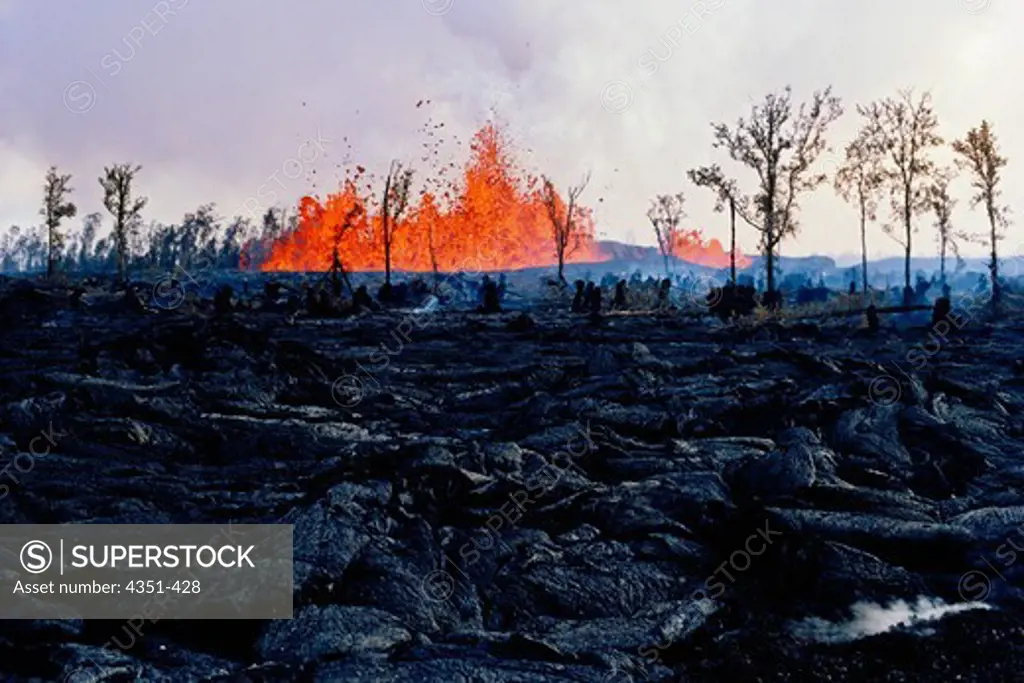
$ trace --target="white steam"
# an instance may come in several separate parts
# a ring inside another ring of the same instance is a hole
[[[914,604],[899,600],[887,606],[869,602],[858,602],[851,607],[852,617],[844,622],[832,622],[816,617],[810,617],[792,625],[791,633],[800,638],[828,643],[843,643],[886,632],[898,628],[912,628],[927,622],[937,620],[948,614],[977,609],[993,609],[989,605],[979,602],[948,604],[936,599],[920,596]]]

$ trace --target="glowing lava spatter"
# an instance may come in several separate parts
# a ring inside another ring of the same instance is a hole
[[[520,171],[513,163],[499,129],[488,124],[475,135],[461,185],[451,193],[450,202],[424,191],[413,201],[395,229],[392,257],[395,270],[431,271],[435,260],[439,271],[466,270],[509,270],[557,263],[548,208],[542,196],[538,179]],[[369,204],[358,178],[349,178],[339,192],[328,196],[324,202],[312,197],[302,198],[297,231],[279,240],[262,266],[263,271],[322,271],[331,268],[335,239],[341,231],[338,247],[341,263],[351,271],[379,271],[385,267],[380,216]],[[594,241],[594,222],[589,210],[581,206],[576,218],[579,234],[578,245],[567,257],[566,262],[592,262],[604,260]],[[560,200],[556,209],[563,219],[567,208]]]
[[[489,123],[476,133],[460,184],[450,191],[424,192],[413,198],[393,233],[392,269],[427,273],[436,266],[439,271],[480,270],[494,271],[557,265],[557,259],[548,206],[544,199],[539,179],[521,170],[512,159],[507,142],[497,127]],[[323,199],[307,196],[300,201],[297,230],[276,240],[260,269],[264,271],[325,271],[331,268],[336,243],[341,262],[348,271],[381,271],[385,268],[381,216],[367,197],[373,183],[367,183],[361,166],[346,178],[340,191]],[[567,263],[601,262],[612,258],[595,243],[592,210],[579,206],[576,215],[578,238],[566,259]],[[728,266],[728,255],[715,240],[706,247],[695,231],[677,246],[678,257],[703,265]],[[556,215],[563,221],[568,207],[560,197],[556,199]]]

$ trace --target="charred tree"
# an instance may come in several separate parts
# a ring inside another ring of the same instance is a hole
[[[867,133],[863,132],[846,147],[844,160],[837,172],[834,181],[834,188],[843,200],[849,203],[855,203],[858,209],[860,222],[862,287],[862,293],[866,297],[869,287],[867,265],[867,247],[866,226],[867,222],[877,220],[878,196],[884,180],[878,157],[869,147]]]
[[[654,230],[660,251],[663,257],[666,277],[671,277],[670,261],[675,257],[675,251],[680,235],[680,223],[685,214],[683,209],[685,198],[683,192],[672,195],[658,195],[653,199],[647,214]]]
[[[76,216],[77,210],[75,204],[67,200],[68,195],[74,190],[70,187],[71,175],[58,174],[56,166],[52,166],[46,174],[44,186],[44,202],[39,214],[43,215],[48,239],[47,268],[47,277],[52,278],[55,272],[57,263],[64,246],[64,236],[59,229],[61,221],[65,218],[70,218]]]
[[[756,228],[756,224],[749,208],[750,200],[738,192],[735,181],[726,178],[718,165],[689,170],[687,174],[689,178],[695,185],[713,190],[716,196],[715,212],[721,213],[727,205],[730,212],[730,242],[731,246],[730,261],[730,274],[732,284],[736,285],[736,216],[738,215],[749,225]]]
[[[957,155],[956,162],[958,167],[971,173],[971,185],[975,192],[972,197],[970,206],[972,210],[980,204],[984,205],[989,223],[989,232],[990,260],[989,265],[992,293],[992,308],[994,313],[998,313],[1002,295],[1002,290],[999,278],[997,244],[1003,237],[997,228],[1005,228],[1009,223],[1008,219],[1009,207],[998,205],[998,200],[1002,193],[1000,187],[1002,169],[1007,165],[1007,159],[1000,155],[998,143],[989,123],[983,120],[979,128],[970,129],[964,139],[954,141],[951,146]]]
[[[831,87],[814,93],[810,102],[794,107],[791,97],[791,90],[788,86],[782,93],[769,93],[762,104],[753,104],[749,117],[739,119],[734,128],[722,123],[713,124],[714,148],[726,150],[730,158],[754,171],[758,179],[757,191],[742,212],[737,200],[737,209],[746,222],[761,233],[761,247],[766,259],[766,286],[768,301],[775,301],[775,259],[780,241],[797,233],[798,196],[817,187],[827,179],[824,174],[812,172],[812,165],[826,148],[825,131],[842,113],[839,99],[831,94]],[[732,196],[738,200],[733,183],[725,178],[718,165],[692,170],[689,177],[698,185],[718,189],[721,201],[723,188],[733,188]]]
[[[735,286],[737,282],[736,267],[736,206],[735,199],[729,196],[730,218],[730,281]]]
[[[932,107],[930,93],[926,92],[915,101],[912,89],[900,91],[897,98],[887,98],[856,109],[866,120],[863,131],[866,147],[880,165],[883,182],[888,191],[893,219],[900,222],[899,226],[889,223],[883,225],[884,231],[903,247],[905,268],[904,305],[909,304],[912,298],[911,271],[912,235],[916,230],[913,224],[914,217],[928,211],[927,187],[937,167],[929,157],[930,150],[943,144],[942,138],[937,134],[938,120]],[[902,226],[902,237],[897,236],[897,228]]]
[[[413,176],[413,170],[404,168],[398,161],[392,161],[385,182],[384,192],[382,196],[381,225],[385,262],[385,287],[390,291],[391,283],[391,276],[392,252],[395,233],[400,223],[401,218],[408,206],[410,189]]]
[[[940,255],[940,282],[944,288],[946,284],[946,259],[947,251],[951,250],[959,259],[959,250],[952,231],[952,212],[958,202],[949,194],[949,184],[953,177],[953,173],[947,169],[936,173],[934,182],[928,188],[927,193],[929,206],[935,217],[935,224]]]
[[[141,166],[126,163],[104,168],[104,175],[99,178],[99,182],[104,192],[104,206],[111,214],[114,220],[113,229],[114,249],[116,254],[118,281],[125,282],[130,250],[130,240],[137,232],[142,210],[148,202],[147,197],[133,197],[132,185],[137,174],[141,170]]]
[[[563,214],[561,210],[562,202],[552,181],[548,177],[543,177],[542,196],[548,212],[558,263],[558,280],[563,286],[568,286],[564,273],[565,259],[580,245],[580,234],[578,218],[579,209],[577,201],[589,183],[591,174],[587,173],[578,185],[570,187],[568,191],[568,204]]]

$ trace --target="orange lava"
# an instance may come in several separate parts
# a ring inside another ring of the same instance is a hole
[[[464,166],[461,183],[450,191],[422,192],[410,198],[408,207],[393,232],[392,270],[418,272],[441,271],[496,271],[558,265],[548,208],[543,197],[540,179],[519,169],[510,153],[508,143],[496,125],[485,125],[473,137],[470,160]],[[331,268],[336,243],[341,264],[349,271],[384,271],[385,263],[381,214],[367,195],[383,186],[381,181],[368,181],[361,166],[343,182],[341,190],[322,199],[306,195],[300,202],[297,230],[276,240],[260,268],[264,271],[325,271]],[[610,260],[596,242],[592,210],[581,206],[576,214],[577,236],[574,249],[566,255],[566,263],[592,263]],[[729,266],[728,254],[715,239],[706,247],[695,231],[678,244],[677,255],[684,260],[708,266]],[[567,209],[565,199],[558,197],[556,213],[563,222]],[[744,257],[737,256],[737,267],[743,267]]]
[[[689,232],[681,232],[676,240],[674,252],[675,257],[681,260],[698,265],[715,268],[726,268],[730,266],[730,254],[717,239],[711,239],[708,243],[704,243],[699,232],[693,231]],[[742,269],[749,267],[752,261],[737,249],[736,260],[736,269]]]
[[[392,269],[423,272],[432,271],[435,258],[438,271],[475,270],[506,270],[558,264],[548,209],[543,199],[539,179],[518,170],[508,152],[508,146],[499,129],[489,124],[475,134],[461,186],[439,198],[426,191],[414,198],[394,231]],[[339,237],[339,256],[344,267],[351,271],[379,271],[385,269],[381,215],[367,201],[361,168],[355,177],[347,180],[340,192],[328,196],[324,202],[309,196],[302,198],[297,231],[278,240],[261,269],[265,271],[323,271],[331,268],[335,238]],[[595,243],[593,219],[590,210],[580,206],[576,219],[578,233],[577,246],[566,257],[566,263],[605,261]],[[567,209],[560,200],[556,211],[563,220]]]

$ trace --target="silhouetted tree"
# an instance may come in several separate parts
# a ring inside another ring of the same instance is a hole
[[[569,285],[564,276],[565,258],[573,252],[580,244],[580,225],[577,221],[579,210],[577,203],[580,196],[586,188],[590,180],[589,171],[578,185],[570,187],[568,191],[569,200],[564,215],[561,211],[562,201],[553,182],[546,176],[542,178],[542,196],[547,209],[552,231],[558,263],[558,280],[564,285]]]
[[[658,195],[653,199],[647,215],[652,224],[665,265],[666,277],[671,277],[670,266],[670,259],[674,257],[680,234],[680,223],[685,214],[683,207],[685,202],[684,194],[680,192],[674,195]]]
[[[938,121],[932,108],[930,92],[926,92],[915,102],[912,89],[900,90],[897,98],[887,98],[856,109],[865,119],[865,138],[869,151],[877,157],[882,171],[883,184],[888,190],[893,217],[902,222],[903,238],[896,237],[896,227],[891,223],[883,224],[883,230],[904,248],[905,262],[904,304],[910,304],[912,296],[910,281],[911,272],[912,235],[915,231],[913,217],[929,210],[927,187],[936,167],[928,155],[931,149],[944,143],[937,133]]]
[[[111,267],[112,264],[116,266],[117,256],[117,251],[115,245],[114,240],[110,238],[102,238],[97,242],[92,259],[96,266],[97,270],[104,271]]]
[[[131,261],[132,265],[144,269],[155,265],[154,260],[156,253],[152,248],[152,244],[156,238],[161,226],[152,221],[145,223],[139,220],[135,230],[129,234],[129,252],[132,256]]]
[[[261,231],[261,236],[265,239],[275,240],[280,236],[284,229],[285,225],[285,218],[283,209],[272,207],[267,210],[262,219]]]
[[[217,259],[218,267],[229,269],[239,269],[242,264],[242,255],[243,247],[253,230],[250,219],[246,217],[236,216],[228,226],[224,234]]]
[[[83,227],[80,236],[78,258],[78,268],[84,272],[90,269],[92,254],[97,233],[102,220],[101,214],[97,212],[93,212],[86,215],[83,220]]]
[[[275,241],[285,232],[285,213],[280,207],[270,207],[262,216],[258,227],[251,228],[252,231],[242,244],[240,257],[244,262],[244,267],[248,269],[258,268],[269,254]]]
[[[105,167],[103,176],[99,177],[99,182],[104,191],[104,205],[114,218],[113,230],[114,248],[116,253],[118,278],[122,283],[125,279],[128,262],[131,235],[137,230],[141,212],[148,202],[148,198],[142,197],[132,198],[132,184],[141,166],[126,163]]]
[[[455,163],[449,160],[442,160],[442,150],[447,140],[440,132],[444,127],[444,122],[435,123],[430,116],[419,130],[424,136],[423,148],[425,154],[419,159],[427,165],[428,173],[423,175],[424,182],[420,189],[417,222],[426,228],[427,247],[434,279],[434,292],[439,293],[441,283],[439,254],[444,253],[450,257],[449,248],[452,236],[438,230],[437,218],[442,211],[453,209],[453,198],[459,194],[459,187],[449,174],[456,172],[458,169]],[[463,264],[456,264],[459,269]],[[457,135],[453,140],[457,142]]]
[[[195,273],[216,267],[217,259],[217,235],[220,231],[220,219],[217,215],[215,205],[209,203],[200,206],[193,212],[184,215],[180,229],[178,243],[178,266],[185,273]]]
[[[155,251],[155,261],[158,267],[165,270],[174,270],[178,264],[179,243],[180,237],[178,225],[160,225],[151,238],[151,250]]]
[[[435,220],[427,220],[427,229],[428,251],[431,262],[433,276],[434,288],[436,294],[440,279],[439,276],[439,264],[437,252],[438,246],[436,243],[437,239],[436,237]]]
[[[942,285],[946,285],[946,254],[949,249],[959,258],[959,250],[952,231],[952,212],[958,202],[949,194],[949,183],[955,177],[953,172],[948,168],[935,171],[933,183],[927,188],[927,199],[929,206],[935,217],[935,224],[940,250],[940,281]]]
[[[333,243],[331,273],[332,277],[341,277],[351,294],[355,293],[348,276],[341,256],[341,245],[345,235],[356,226],[360,218],[365,216],[364,209],[361,204],[355,203],[346,213],[341,224],[332,226],[332,239]]]
[[[761,105],[753,105],[748,119],[740,118],[733,129],[722,123],[713,124],[715,149],[724,148],[731,158],[756,172],[758,179],[758,189],[750,202],[752,210],[739,201],[738,192],[732,195],[736,211],[753,227],[761,233],[761,247],[766,258],[767,289],[770,298],[774,296],[776,249],[783,238],[795,234],[799,227],[797,219],[799,195],[814,189],[826,180],[825,174],[812,172],[812,165],[827,147],[824,136],[827,129],[842,113],[839,98],[832,96],[830,87],[814,93],[810,104],[802,103],[795,111],[791,98],[791,88],[786,87],[782,93],[769,93]],[[689,175],[697,185],[722,189],[731,185],[717,165],[694,170]]]
[[[862,255],[862,291],[866,295],[868,290],[867,248],[866,239],[866,222],[877,220],[878,197],[884,180],[878,156],[869,148],[867,133],[862,133],[846,147],[844,160],[837,172],[834,181],[835,190],[847,203],[856,203],[859,212]]]
[[[20,264],[18,260],[17,243],[21,233],[21,226],[14,225],[5,233],[0,241],[0,271],[5,272],[12,272],[20,269]]]
[[[737,191],[735,180],[726,178],[718,164],[691,170],[687,172],[689,179],[697,186],[711,189],[715,192],[716,200],[714,211],[720,214],[727,205],[730,211],[730,280],[735,285],[737,281],[736,270],[736,216],[740,215],[750,226],[757,228],[757,224],[753,221],[749,207],[749,199]]]
[[[401,218],[408,206],[410,190],[413,177],[413,169],[403,168],[398,161],[392,161],[385,182],[384,190],[381,200],[382,207],[380,216],[385,260],[385,284],[389,289],[391,284],[391,273],[392,251],[394,237]]]
[[[1000,188],[1001,170],[1007,165],[1007,159],[1000,155],[998,142],[988,122],[983,119],[980,128],[972,128],[962,140],[955,140],[952,144],[956,157],[957,166],[971,173],[971,185],[975,192],[971,199],[971,210],[984,203],[989,223],[990,261],[989,265],[992,293],[992,306],[994,311],[998,311],[1002,289],[999,281],[998,270],[997,243],[1004,237],[996,228],[1005,228],[1009,223],[1008,219],[1009,207],[996,204],[1002,193]]]
[[[33,272],[44,269],[47,261],[46,229],[37,227],[20,233],[17,238],[14,247],[21,263],[19,269],[28,272]]]
[[[58,174],[56,166],[51,166],[45,177],[43,206],[40,210],[47,232],[48,244],[47,277],[52,277],[64,244],[64,236],[59,229],[62,219],[74,217],[77,211],[76,205],[66,199],[74,189],[70,187],[71,175],[67,174]]]

